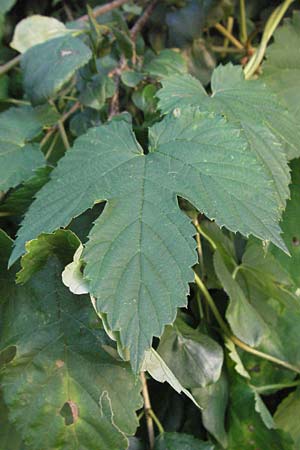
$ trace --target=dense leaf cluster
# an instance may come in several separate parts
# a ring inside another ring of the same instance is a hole
[[[169,450],[296,450],[300,449],[299,402],[300,346],[300,129],[299,125],[300,11],[292,0],[281,3],[189,0],[139,1],[116,0],[110,3],[45,1],[45,5],[0,0],[1,11],[0,80],[0,441],[0,450]]]

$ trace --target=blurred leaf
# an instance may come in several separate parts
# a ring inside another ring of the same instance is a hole
[[[219,379],[223,362],[223,352],[218,343],[208,336],[190,327],[182,319],[178,318],[172,326],[167,326],[162,337],[159,344],[158,351],[168,366],[180,381],[186,388],[190,388],[203,387],[215,382]]]
[[[225,449],[227,446],[227,435],[225,429],[225,413],[227,408],[228,396],[228,382],[224,373],[222,373],[218,381],[204,388],[200,388],[192,389],[192,393],[200,405],[202,409],[201,411],[203,424],[205,427]]]
[[[294,11],[292,18],[285,19],[283,25],[277,29],[274,35],[274,42],[267,48],[266,55],[266,60],[263,65],[263,74],[262,78],[267,85],[279,96],[283,103],[296,118],[299,123],[300,116],[300,57],[299,53],[300,39],[300,11]]]
[[[152,57],[149,61],[144,64],[143,70],[153,77],[163,78],[169,76],[176,74],[182,74],[187,72],[186,62],[179,52],[169,49],[164,49],[156,56]]]
[[[55,95],[72,77],[78,69],[86,64],[90,59],[92,54],[89,48],[78,38],[70,36],[62,36],[45,42],[32,47],[23,54],[21,62],[21,66],[24,74],[24,85],[25,91],[33,104],[39,104],[44,103]]]
[[[17,0],[0,0],[0,9],[2,14],[5,14],[7,12],[15,5],[16,1]]]
[[[156,439],[156,443],[154,449],[155,450],[214,450],[215,446],[212,444],[207,442],[201,441],[195,438],[191,435],[189,435],[182,433],[163,433]]]
[[[103,75],[94,75],[91,80],[87,82],[85,86],[81,92],[79,97],[79,101],[85,106],[98,110],[102,109],[105,103],[106,99],[112,97],[115,91],[115,84],[113,80],[107,76]]]
[[[293,439],[294,443],[294,448],[295,450],[300,448],[300,429],[299,425],[300,409],[300,390],[299,388],[293,392],[286,397],[279,405],[274,416],[275,420],[277,426],[290,434]]]
[[[10,46],[21,53],[25,52],[30,48],[36,45],[57,37],[62,36],[70,32],[63,23],[52,17],[37,15],[33,15],[22,20],[17,25],[14,31],[13,39]]]
[[[133,87],[137,86],[139,83],[143,78],[143,74],[140,73],[132,70],[126,70],[121,73],[121,79],[122,81],[126,86]]]

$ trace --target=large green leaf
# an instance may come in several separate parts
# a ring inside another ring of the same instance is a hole
[[[215,446],[212,444],[207,442],[201,441],[190,435],[182,433],[172,433],[164,433],[157,438],[154,450],[214,450]]]
[[[219,344],[208,336],[188,326],[182,319],[178,318],[173,325],[166,327],[165,331],[161,339],[158,351],[168,366],[183,385],[187,388],[192,388],[203,387],[215,382],[219,379],[223,362],[223,352]]]
[[[277,199],[278,209],[282,211],[284,209],[286,200],[289,196],[288,186],[290,179],[284,148],[290,158],[299,155],[300,149],[299,143],[300,135],[297,124],[294,120],[292,115],[285,112],[275,95],[259,80],[245,81],[241,67],[229,64],[225,66],[220,66],[214,71],[211,82],[212,90],[212,96],[208,96],[199,81],[189,75],[173,76],[162,81],[163,88],[156,94],[160,99],[159,106],[163,112],[168,112],[176,107],[183,108],[188,105],[199,106],[201,110],[207,110],[223,114],[231,121],[238,124],[243,131],[247,140],[249,149],[257,159],[271,183]],[[237,161],[232,160],[232,165]]]
[[[292,437],[294,441],[295,449],[300,448],[300,429],[299,425],[300,407],[300,388],[293,392],[281,402],[276,411],[275,416],[275,421],[278,427],[284,430],[289,433]]]
[[[247,235],[251,233],[263,239],[268,239],[281,246],[280,229],[276,222],[277,213],[268,181],[252,154],[248,152],[237,130],[222,118],[192,110],[188,110],[180,114],[170,115],[150,129],[149,154],[145,155],[137,142],[129,124],[124,121],[113,121],[107,125],[92,129],[78,139],[73,147],[59,163],[52,173],[50,182],[39,191],[23,222],[10,263],[14,262],[24,251],[25,243],[43,232],[51,232],[57,228],[67,226],[71,220],[98,202],[108,200],[104,212],[95,222],[83,255],[86,265],[84,273],[89,282],[90,291],[97,300],[96,307],[99,312],[107,314],[109,327],[114,331],[119,331],[123,347],[129,347],[133,367],[137,370],[143,358],[144,351],[151,346],[152,337],[161,335],[165,324],[169,324],[174,320],[177,306],[185,306],[189,280],[193,281],[193,274],[190,268],[196,261],[195,244],[192,238],[194,231],[188,220],[179,210],[176,195],[184,197],[210,218],[215,218],[218,224]],[[233,167],[232,158],[236,161]]]
[[[285,19],[283,26],[278,28],[274,35],[274,43],[267,48],[266,55],[266,60],[263,65],[263,74],[262,78],[267,85],[279,96],[283,103],[296,118],[299,124],[300,112],[300,57],[299,53],[300,39],[300,11],[294,11],[292,18]]]
[[[70,36],[64,36],[55,38],[35,46],[26,51],[22,57],[21,64],[24,76],[24,86],[26,93],[33,104],[40,104],[45,102],[51,98],[70,80],[77,70],[88,62],[92,55],[90,49],[78,38]]]
[[[45,163],[43,156],[37,143],[28,143],[32,139],[42,130],[42,126],[38,119],[35,111],[30,107],[23,107],[21,108],[12,108],[0,114],[0,190],[6,191],[8,189],[16,186],[28,178],[34,175],[34,170]]]
[[[127,440],[124,434],[133,434],[138,423],[134,411],[141,406],[140,386],[131,372],[127,364],[118,362],[105,351],[104,346],[108,344],[105,333],[100,329],[87,296],[74,296],[61,283],[61,272],[63,267],[58,259],[52,255],[45,266],[25,286],[16,286],[14,282],[14,274],[4,271],[11,244],[9,238],[1,232],[0,236],[1,260],[1,313],[2,324],[1,331],[1,350],[7,353],[10,348],[15,350],[11,360],[7,360],[3,370],[1,383],[3,388],[5,402],[9,410],[9,419],[14,423],[31,450],[51,450],[56,447],[62,450],[88,450],[92,448],[121,450],[127,448]]]

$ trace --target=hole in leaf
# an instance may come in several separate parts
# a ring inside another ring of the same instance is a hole
[[[300,242],[298,238],[294,236],[292,239],[292,242],[293,246],[299,246],[300,244]]]
[[[67,401],[63,406],[60,411],[60,415],[64,418],[65,422],[66,427],[67,426],[71,425],[77,421],[79,416],[79,410],[77,404],[71,401]]]
[[[16,354],[16,346],[9,346],[0,353],[0,367],[3,365],[7,364],[13,360],[15,358]]]

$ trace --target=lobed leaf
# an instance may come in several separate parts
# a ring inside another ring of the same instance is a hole
[[[153,336],[161,336],[165,324],[173,323],[177,307],[185,305],[189,282],[193,280],[193,274],[190,268],[196,261],[195,246],[192,236],[194,232],[187,218],[179,211],[177,197],[182,196],[210,218],[234,231],[238,230],[247,235],[251,233],[263,239],[268,239],[282,247],[276,209],[268,183],[256,160],[247,150],[239,132],[222,118],[188,109],[177,116],[170,115],[150,129],[149,144],[149,154],[145,155],[137,142],[129,124],[124,121],[113,121],[107,125],[92,129],[76,141],[74,148],[61,159],[52,173],[50,182],[41,189],[23,221],[10,262],[14,262],[23,252],[26,241],[34,239],[42,232],[48,233],[60,227],[66,227],[72,219],[97,203],[107,200],[103,214],[96,220],[83,253],[83,259],[86,263],[84,274],[88,280],[91,294],[96,298],[96,307],[100,314],[105,313],[111,330],[119,332],[123,347],[128,347],[134,369],[138,371],[146,349],[150,348]],[[255,183],[256,189],[249,189]]]

